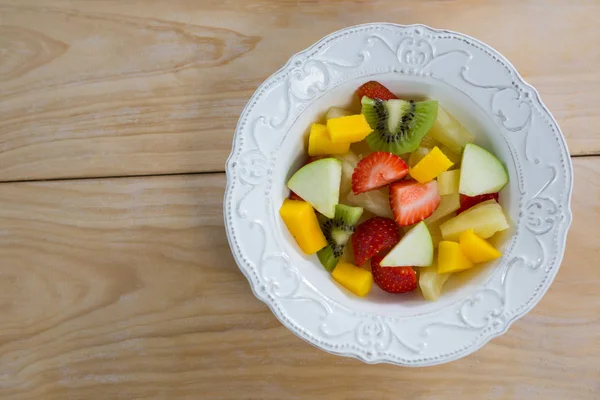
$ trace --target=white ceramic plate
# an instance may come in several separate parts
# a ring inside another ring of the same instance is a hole
[[[492,48],[466,35],[419,25],[407,26],[379,23],[351,27],[332,34],[291,58],[286,65],[263,83],[250,100],[239,120],[227,166],[227,187],[224,204],[225,223],[232,253],[256,296],[268,305],[279,320],[294,333],[317,347],[335,354],[354,357],[369,363],[385,362],[410,366],[423,366],[444,363],[468,355],[507,330],[512,322],[526,314],[546,292],[559,268],[571,219],[572,166],[563,135],[534,88],[527,84],[505,58]],[[285,183],[304,157],[307,127],[330,107],[349,105],[356,87],[374,78],[398,94],[434,97],[476,135],[476,141],[494,152],[507,165],[511,183],[501,192],[501,202],[512,223],[512,228],[501,242],[502,258],[448,283],[441,298],[434,302],[424,301],[419,292],[405,296],[388,294],[376,288],[365,298],[354,297],[335,283],[314,256],[306,256],[300,251],[280,219],[277,211],[288,194]]]

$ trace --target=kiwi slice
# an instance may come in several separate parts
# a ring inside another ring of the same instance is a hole
[[[438,101],[432,100],[419,102],[396,99],[384,101],[377,99],[372,99],[365,96],[361,99],[362,113],[373,130],[373,132],[367,136],[366,140],[373,151],[386,151],[399,156],[416,150],[424,137],[436,121],[438,108]]]
[[[321,215],[319,217],[320,225],[328,244],[327,246],[317,252],[317,256],[324,267],[329,271],[333,271],[343,253],[345,246],[353,232],[355,227],[363,212],[363,208],[359,207],[353,207],[340,204],[335,206],[335,213],[334,218],[328,218]]]

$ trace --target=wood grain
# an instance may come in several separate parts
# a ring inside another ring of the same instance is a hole
[[[599,2],[531,1],[392,1],[200,0],[142,1],[42,0],[0,0],[0,181],[60,178],[159,174],[223,170],[237,119],[247,100],[259,84],[286,61],[290,55],[305,48],[329,32],[354,24],[376,21],[388,21],[407,24],[418,23],[461,31],[489,43],[508,57],[530,83],[535,84],[564,131],[573,154],[600,154],[598,106],[600,102],[600,72],[592,66],[600,64],[600,53],[596,47],[600,29],[596,19],[600,11]]]
[[[563,264],[554,284],[538,306],[507,333],[469,357],[447,365],[423,369],[408,369],[385,365],[370,365],[325,353],[298,339],[276,320],[266,306],[254,298],[244,276],[238,271],[227,245],[221,214],[225,177],[221,174],[0,184],[0,391],[3,399],[17,400],[190,399],[449,399],[598,399],[600,388],[600,312],[598,250],[600,157],[574,159],[576,183],[573,205],[575,216]]]

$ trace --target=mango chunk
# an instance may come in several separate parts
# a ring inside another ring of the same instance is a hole
[[[438,274],[444,274],[462,271],[473,267],[473,264],[461,250],[459,243],[448,241],[440,241],[438,247],[438,263],[437,270]]]
[[[436,178],[440,174],[448,170],[454,163],[436,146],[419,161],[414,167],[410,168],[410,175],[420,183],[426,183]]]
[[[473,229],[470,229],[460,234],[459,240],[460,248],[465,255],[474,263],[486,262],[501,257],[502,253],[495,248],[488,242],[474,233]]]
[[[308,202],[286,199],[280,209],[280,215],[290,232],[304,253],[309,254],[313,254],[327,245],[326,239],[320,228],[316,215],[312,206]]]
[[[327,127],[330,137],[332,143],[353,143],[362,141],[373,131],[363,114],[356,114],[358,115],[353,115],[336,118],[334,118],[327,120]]]
[[[339,262],[332,273],[332,278],[347,289],[359,296],[363,297],[367,295],[372,288],[373,280],[371,272],[362,268],[360,268],[352,264],[344,262]]]
[[[455,169],[457,170],[446,171],[439,174],[437,178],[438,186],[438,191],[441,196],[446,195],[455,194],[459,194],[460,173],[460,169]]]
[[[309,137],[308,152],[309,156],[344,154],[348,152],[350,148],[350,143],[332,143],[329,134],[325,125],[314,123],[311,127]]]

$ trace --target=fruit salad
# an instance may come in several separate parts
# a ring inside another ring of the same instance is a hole
[[[378,82],[370,81],[358,88],[356,94],[361,112],[331,107],[323,120],[310,125],[306,163],[286,182],[291,194],[280,207],[280,215],[299,248],[306,254],[316,254],[319,261],[337,283],[358,296],[367,296],[374,284],[388,293],[405,293],[420,289],[426,300],[437,300],[450,276],[503,256],[487,239],[510,226],[499,201],[499,191],[508,183],[508,174],[503,164],[489,151],[473,143],[475,137],[435,100],[418,101],[399,98]]]

